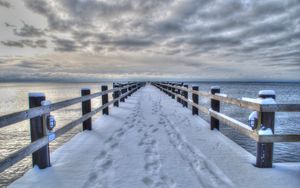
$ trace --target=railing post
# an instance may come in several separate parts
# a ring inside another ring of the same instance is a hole
[[[84,115],[90,112],[91,112],[91,100],[86,100],[88,101],[83,101],[82,104],[82,115]],[[89,118],[83,122],[83,130],[92,130],[92,120],[93,119]],[[91,91],[90,93],[90,88],[82,88],[81,91],[81,96],[83,96],[90,95]]]
[[[188,92],[187,91],[183,91],[182,94],[185,99],[188,99]],[[186,108],[188,107],[188,102],[183,100],[182,99],[183,107],[187,107]],[[183,86],[187,89],[188,89],[188,85],[186,84]]]
[[[125,89],[121,89],[120,93],[121,93],[122,96],[125,92]],[[125,102],[125,97],[122,97],[120,100],[120,102]],[[126,84],[121,84],[121,87],[124,87],[125,85]]]
[[[172,96],[171,92],[170,94],[171,90],[171,87],[169,85],[167,88],[168,90],[168,94],[171,98]],[[170,85],[170,83],[167,84]]]
[[[220,112],[220,101],[212,99],[211,100],[211,109],[215,111]],[[211,116],[210,127],[212,131],[215,127],[218,131],[219,129],[219,120]],[[221,93],[220,92],[220,87],[218,86],[214,86],[212,87],[211,88],[211,94]]]
[[[49,144],[47,144],[47,145],[32,153],[32,162],[33,166],[37,164],[40,169],[43,169],[51,166],[50,163],[50,159]],[[31,142],[33,142],[45,136],[44,133],[44,127],[46,127],[47,126],[43,126],[43,116],[37,116],[39,117],[31,118],[30,120],[30,124]],[[29,108],[31,108],[38,107],[42,105],[41,102],[45,100],[45,95],[42,93],[29,93]]]
[[[262,168],[272,168],[273,154],[273,143],[262,143],[258,142],[257,145],[256,164],[257,167]],[[270,128],[274,134],[275,116],[275,112],[262,112],[260,113],[261,119],[261,126],[263,126],[265,128]],[[263,99],[270,98],[271,98],[275,100],[276,96],[274,91],[270,90],[266,91],[260,91],[259,93],[259,97]]]
[[[197,94],[193,93],[192,92],[192,97],[193,103],[198,104],[199,104],[199,96]],[[192,107],[192,114],[195,115],[199,115],[199,111],[198,108],[197,108],[193,106]],[[199,91],[199,86],[192,86],[192,90],[195,91]]]
[[[120,95],[120,91],[118,90],[119,91],[115,91],[113,94],[114,97],[113,98],[115,99],[119,97]],[[119,106],[119,100],[116,101],[116,103],[115,101],[113,105],[117,107]],[[120,86],[114,83],[113,86],[113,88],[117,88]]]
[[[171,90],[173,93],[175,93],[175,88],[172,87]],[[172,94],[172,99],[176,98],[175,97],[175,96],[176,95]],[[174,86],[174,84],[170,84],[173,86]]]
[[[179,95],[181,95],[181,90],[179,89],[178,88],[176,93]],[[181,100],[178,96],[177,98],[177,102],[181,103]],[[180,87],[181,85],[180,84],[176,84],[176,86]]]
[[[106,95],[102,95],[102,105],[104,105],[108,103],[108,94],[104,94]],[[108,115],[109,115],[109,107],[107,107],[103,109],[102,112],[103,114]],[[106,85],[102,85],[101,88],[102,93],[103,92],[107,90],[108,90],[108,86]]]
[[[132,94],[136,92],[136,85],[135,85],[137,83],[134,83],[134,84],[132,87]]]
[[[132,86],[130,85],[128,89],[129,92],[128,96],[131,96],[132,92],[131,94]]]
[[[164,85],[163,88],[165,89],[164,92],[167,96],[168,95],[167,88],[168,87]],[[164,82],[164,84],[165,84],[165,83]]]
[[[127,93],[128,92],[128,88],[126,88],[124,93]],[[128,97],[128,95],[126,95],[125,98],[126,100]],[[128,82],[127,84],[124,85],[127,86],[128,86]]]

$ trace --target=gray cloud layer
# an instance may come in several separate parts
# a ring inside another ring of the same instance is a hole
[[[291,70],[299,71],[300,50],[300,0],[238,0],[153,0],[149,1],[141,0],[132,1],[128,0],[66,0],[53,3],[46,0],[24,0],[26,7],[32,11],[46,18],[48,27],[45,31],[25,23],[23,27],[12,29],[15,35],[23,37],[42,37],[49,36],[54,51],[58,52],[79,53],[88,51],[95,54],[106,55],[122,54],[161,57],[180,59],[186,71],[192,68],[201,68],[206,67],[208,71],[219,68],[229,72],[228,66],[238,66],[242,72],[244,66],[263,67],[266,72],[270,69],[285,73]],[[1,41],[5,46],[30,47],[46,47],[46,43],[39,45],[34,40],[12,41]],[[179,68],[183,68],[174,63],[169,65]],[[133,69],[130,65],[126,64],[128,68],[127,72]],[[164,64],[166,59],[156,59]],[[147,60],[141,58],[140,61],[147,62]],[[176,70],[170,73],[175,74]],[[142,70],[134,70],[137,72]]]
[[[40,29],[36,28],[33,26],[29,25],[24,22],[23,23],[23,27],[18,30],[16,29],[13,30],[14,34],[21,37],[40,37],[44,35],[45,35],[44,31],[43,31]],[[8,24],[7,26],[9,26]]]
[[[96,51],[102,50],[111,51],[129,51],[136,50],[168,55],[200,56],[204,53],[211,53],[235,57],[253,57],[254,53],[257,59],[283,50],[287,52],[293,45],[299,46],[300,4],[298,0],[280,1],[273,0],[257,1],[242,1],[230,0],[226,1],[216,0],[212,1],[204,0],[194,0],[160,1],[156,0],[150,1],[131,1],[127,0],[107,1],[96,1],[66,0],[53,5],[44,0],[27,0],[25,5],[33,11],[46,17],[48,21],[49,29],[53,31],[58,31],[71,34],[72,38],[60,40],[58,36],[53,40],[57,51],[78,51],[89,46]],[[292,54],[295,59],[298,55]]]

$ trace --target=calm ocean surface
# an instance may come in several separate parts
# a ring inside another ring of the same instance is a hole
[[[28,109],[28,92],[44,92],[47,99],[53,102],[57,102],[68,99],[80,96],[80,88],[90,86],[93,93],[100,91],[100,84],[90,83],[23,83],[0,83],[0,116],[10,113]],[[193,83],[200,86],[200,90],[205,91],[209,91],[210,87],[216,85],[221,86],[221,92],[237,98],[246,97],[256,97],[259,90],[264,89],[272,89],[276,91],[276,100],[280,103],[300,103],[300,83]],[[29,126],[29,121],[24,121],[17,124],[0,129],[0,160],[8,155],[30,143]],[[300,133],[300,113],[276,113],[276,118],[275,133]],[[292,162],[296,161],[300,162],[300,143],[276,143],[274,153],[274,162]],[[17,164],[0,174],[0,187],[4,187],[16,179],[24,174],[27,170],[31,168],[31,157],[29,156]],[[51,113],[55,116],[58,128],[78,118],[81,114],[81,105],[77,104]],[[221,130],[223,133],[250,152],[255,155],[256,151],[256,146],[255,142],[242,135],[228,127],[222,125]],[[221,111],[224,113],[241,121],[247,124],[247,117],[251,111],[239,108],[229,105],[221,104]],[[81,130],[81,126],[78,126],[63,136],[50,143],[50,147],[52,151],[60,146]],[[92,99],[92,108],[100,107],[101,98]],[[200,103],[208,106],[210,101],[205,98],[200,98]],[[110,90],[113,84],[107,84]],[[204,119],[208,120],[208,117],[201,115]]]

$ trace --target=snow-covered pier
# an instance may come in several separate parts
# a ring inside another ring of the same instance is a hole
[[[76,135],[68,142],[51,154],[51,167],[41,170],[36,166],[19,179],[11,184],[10,187],[108,187],[118,188],[167,187],[171,188],[228,187],[300,187],[300,163],[287,163],[273,164],[273,168],[258,168],[254,166],[256,158],[245,150],[215,129],[211,131],[209,124],[198,116],[192,115],[191,111],[160,91],[157,87],[146,85],[126,99],[126,103],[120,103],[118,108],[111,108],[109,114],[100,117],[93,123],[91,131],[84,131]]]

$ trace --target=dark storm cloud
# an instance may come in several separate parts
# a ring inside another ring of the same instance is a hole
[[[8,22],[3,23],[5,24],[5,26],[9,28],[10,27],[15,28],[17,26],[7,23]]]
[[[18,41],[1,41],[2,44],[9,47],[18,47],[23,48],[24,46],[24,44],[22,42]]]
[[[0,6],[7,8],[11,8],[12,6],[9,2],[2,0],[0,0]]]
[[[131,38],[127,38],[127,37],[125,38],[120,40],[114,41],[111,43],[117,46],[134,47],[146,47],[151,45],[154,44],[152,41],[145,39]]]
[[[184,29],[184,28],[181,22],[177,20],[165,20],[167,21],[162,21],[157,23],[156,26],[157,32],[160,32],[165,34],[176,33],[182,32]]]
[[[66,39],[55,38],[55,39],[51,41],[55,44],[55,46],[54,50],[56,51],[65,52],[71,52],[78,51],[76,50],[80,47],[76,44],[76,42],[72,40]]]
[[[186,40],[187,43],[193,45],[200,46],[202,45],[208,47],[226,46],[230,46],[239,45],[242,43],[237,39],[229,37],[224,37],[220,36],[218,37],[192,37]]]
[[[33,26],[29,25],[24,22],[23,23],[23,27],[18,30],[19,29],[15,29],[13,30],[15,35],[23,37],[40,37],[44,35],[45,35],[44,31],[40,29],[36,28]]]
[[[47,40],[42,40],[44,39],[40,40],[36,40],[35,43],[37,47],[43,48],[47,48]]]
[[[47,48],[47,40],[22,40],[18,41],[1,41],[2,44],[8,47],[17,47],[21,48],[25,47],[38,48]]]
[[[46,68],[50,68],[48,67],[50,66],[45,63],[43,63],[35,61],[29,61],[23,60],[16,64],[16,66],[22,68],[37,69]]]

